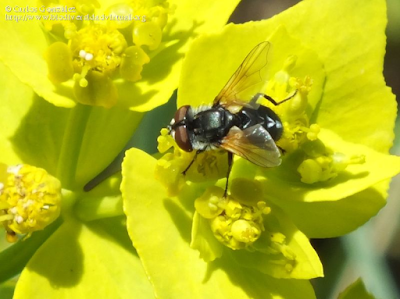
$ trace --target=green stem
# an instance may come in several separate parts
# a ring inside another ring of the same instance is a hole
[[[71,110],[64,136],[61,150],[57,170],[57,176],[60,180],[62,182],[63,188],[72,189],[75,182],[75,178],[78,161],[86,125],[91,110],[91,106],[78,104]]]
[[[77,194],[74,192],[69,190],[63,189],[62,190],[62,195],[61,210],[61,214],[64,220],[64,221],[70,219],[71,217],[75,217],[73,213],[73,208],[75,203],[77,199]]]
[[[74,211],[76,216],[83,221],[91,221],[93,220],[119,216],[124,214],[123,210],[122,199],[122,195],[117,195],[113,196],[95,197],[90,197],[82,198],[78,201],[74,207]]]

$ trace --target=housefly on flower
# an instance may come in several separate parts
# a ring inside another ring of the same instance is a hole
[[[224,197],[227,195],[229,177],[233,162],[233,153],[261,167],[275,167],[281,164],[281,153],[275,142],[279,140],[283,132],[282,122],[275,112],[269,108],[257,103],[259,98],[263,97],[276,106],[281,104],[292,98],[296,93],[278,103],[268,95],[259,92],[265,83],[260,72],[266,68],[268,60],[268,55],[271,45],[266,41],[257,45],[247,56],[225,86],[216,97],[212,104],[195,108],[188,105],[180,107],[176,112],[168,127],[169,132],[181,149],[187,152],[196,151],[194,158],[183,172],[184,175],[192,165],[198,155],[205,151],[222,149],[228,151],[228,169]]]

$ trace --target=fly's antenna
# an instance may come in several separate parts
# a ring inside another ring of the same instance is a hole
[[[181,126],[185,126],[186,124],[186,120],[184,119],[178,122],[175,122],[175,120],[171,121],[170,125],[167,126],[167,129],[170,131],[175,130],[175,128]]]

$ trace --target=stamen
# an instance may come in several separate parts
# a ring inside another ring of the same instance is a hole
[[[89,53],[87,53],[84,58],[85,58],[86,61],[91,61],[93,58],[94,57],[93,54]]]
[[[15,221],[19,224],[21,224],[24,220],[24,218],[22,216],[18,215],[15,217]]]
[[[84,58],[85,58],[86,54],[87,54],[85,50],[80,50],[79,53],[79,57]]]
[[[16,176],[18,176],[19,171],[20,171],[23,165],[22,164],[18,164],[20,165],[10,166],[8,167],[7,170],[8,173],[13,174]]]
[[[348,165],[355,164],[361,164],[365,162],[365,156],[363,155],[349,157],[342,153],[327,154],[327,152],[323,152],[318,155],[312,159],[305,159],[300,165],[297,170],[301,176],[301,180],[303,183],[312,184],[317,182],[326,181],[335,177],[339,175],[338,174],[346,169]],[[312,155],[316,155],[315,151]]]

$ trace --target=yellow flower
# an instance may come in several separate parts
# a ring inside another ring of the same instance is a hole
[[[26,235],[28,237],[35,231],[41,230],[54,221],[60,215],[61,187],[60,181],[50,175],[43,169],[24,164],[13,166],[9,166],[5,175],[3,172],[4,181],[0,181],[0,220],[7,231],[8,241],[17,241],[16,234]]]
[[[222,2],[200,1],[189,6],[179,0],[162,1],[124,0],[119,2],[102,0],[43,0],[37,5],[29,5],[38,10],[29,15],[29,22],[19,22],[17,26],[3,18],[0,28],[4,38],[0,40],[3,49],[0,53],[0,58],[17,76],[21,81],[32,87],[37,94],[55,105],[70,108],[78,103],[109,108],[117,104],[135,111],[144,112],[166,103],[177,87],[182,60],[190,41],[198,34],[219,29],[226,21],[239,0]],[[10,0],[9,7],[20,7],[18,0]],[[15,18],[22,15],[11,12]],[[211,10],[217,17],[210,17]]]

